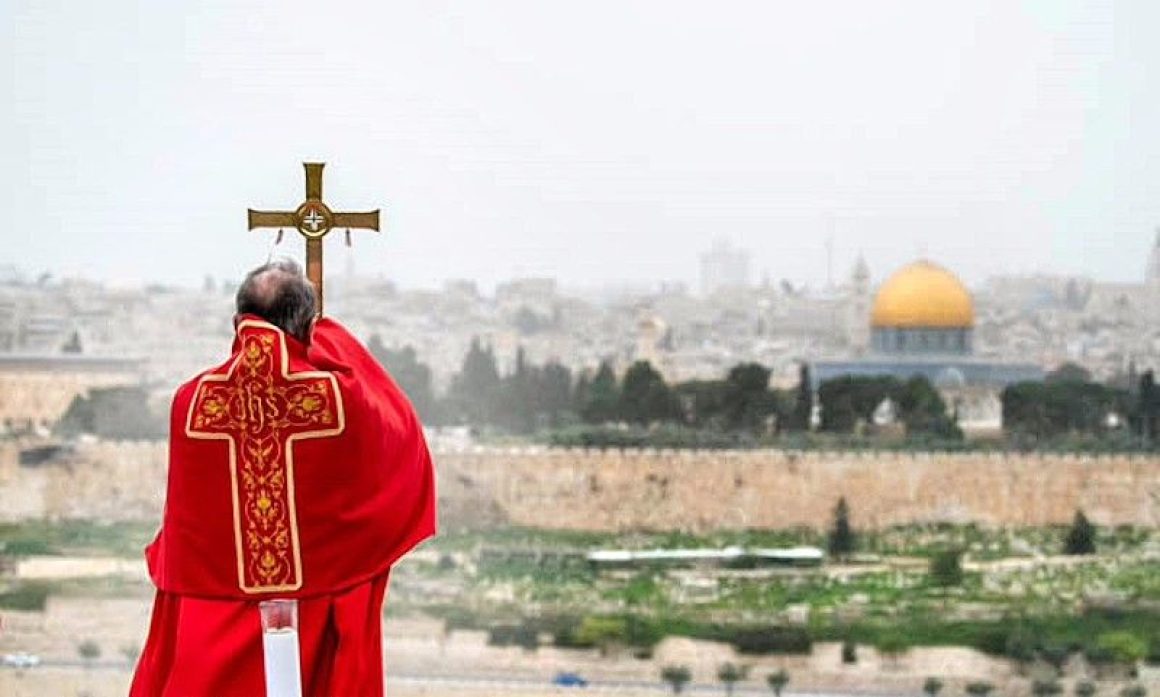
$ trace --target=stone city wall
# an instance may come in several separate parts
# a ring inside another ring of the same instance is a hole
[[[974,522],[986,526],[1067,524],[1079,507],[1100,525],[1160,526],[1160,457],[1045,454],[738,451],[685,451],[556,449],[532,448],[476,448],[436,453],[442,520],[445,528],[476,528],[504,524],[574,530],[706,530],[828,525],[838,496],[849,499],[854,524],[867,528],[926,522]],[[19,464],[19,445],[0,444],[0,521],[36,518],[92,518],[106,520],[158,520],[164,495],[165,443],[79,443],[72,451],[40,464]]]
[[[1101,525],[1160,525],[1160,457],[919,453],[743,451],[597,451],[545,449],[505,453],[489,450],[442,454],[440,485],[451,513],[459,502],[475,500],[464,514],[491,511],[518,525],[579,530],[704,530],[828,526],[837,497],[846,496],[856,525],[871,528],[921,522],[973,522],[987,526],[1019,526],[1069,523],[1079,507]]]

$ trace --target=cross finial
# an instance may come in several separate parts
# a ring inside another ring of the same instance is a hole
[[[306,240],[306,273],[315,288],[318,299],[318,310],[321,315],[323,305],[322,240],[332,228],[337,227],[379,230],[380,213],[378,209],[367,212],[333,212],[322,200],[322,176],[325,163],[303,163],[305,171],[305,200],[295,211],[248,211],[248,229],[295,227]]]

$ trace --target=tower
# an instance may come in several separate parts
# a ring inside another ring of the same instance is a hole
[[[868,319],[870,315],[870,271],[863,255],[859,254],[858,258],[851,272],[849,284],[848,315],[846,320],[848,341],[854,351],[861,353],[867,349],[869,342],[869,332]]]

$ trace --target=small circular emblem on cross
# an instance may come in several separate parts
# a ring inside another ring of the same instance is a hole
[[[318,213],[318,211],[312,209],[303,219],[303,222],[307,225],[314,231],[318,231],[325,222],[325,218]]]
[[[319,238],[325,235],[333,225],[333,215],[323,203],[316,201],[307,201],[296,212],[296,226],[303,235],[309,238]]]

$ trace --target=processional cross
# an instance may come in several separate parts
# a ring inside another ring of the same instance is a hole
[[[259,228],[278,228],[281,239],[281,229],[289,227],[296,228],[306,240],[306,273],[315,288],[318,299],[318,310],[321,315],[323,304],[323,239],[330,230],[336,227],[347,229],[349,242],[349,230],[353,228],[379,231],[380,211],[360,212],[333,212],[322,200],[322,178],[324,163],[303,163],[305,170],[305,189],[306,199],[295,211],[264,211],[248,210],[248,224],[250,231]]]

